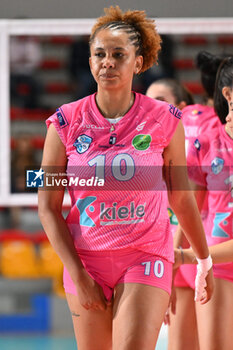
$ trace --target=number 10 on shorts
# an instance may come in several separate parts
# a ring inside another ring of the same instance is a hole
[[[164,265],[162,261],[158,260],[154,261],[156,262],[151,262],[151,261],[140,263],[145,266],[144,274],[147,276],[150,276],[151,272],[158,278],[162,278],[164,274]],[[154,269],[153,270],[153,271],[150,270]]]

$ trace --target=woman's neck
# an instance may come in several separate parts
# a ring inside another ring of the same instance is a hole
[[[129,111],[132,106],[134,102],[134,97],[135,99],[134,93],[130,91],[127,94],[123,93],[117,94],[105,92],[100,92],[98,91],[96,95],[96,103],[98,108],[103,116],[107,118],[112,118],[114,119],[124,115]]]

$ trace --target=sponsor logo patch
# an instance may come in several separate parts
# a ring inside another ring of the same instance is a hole
[[[144,135],[142,134],[135,136],[132,141],[132,143],[135,149],[142,151],[148,149],[152,140],[151,135],[147,134]]]
[[[76,203],[77,208],[80,214],[80,218],[79,222],[81,226],[91,227],[95,227],[96,225],[92,218],[94,216],[99,222],[101,226],[123,225],[127,225],[140,223],[144,222],[145,210],[146,203],[137,205],[132,201],[126,205],[120,206],[116,201],[109,206],[105,202],[101,202],[98,206],[95,202],[97,197],[93,196],[89,196],[82,199],[78,199]]]
[[[192,110],[191,114],[194,116],[202,114],[203,112],[196,109],[194,110]]]

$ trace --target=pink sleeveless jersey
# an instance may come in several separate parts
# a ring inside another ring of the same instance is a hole
[[[215,112],[213,107],[208,106],[199,104],[192,105],[188,105],[182,109],[182,122],[184,127],[185,133],[185,142],[186,156],[188,150],[190,139],[196,138],[200,135],[207,130],[214,128],[221,124],[218,117]],[[170,208],[168,209],[170,218],[171,228],[174,235],[178,224],[177,218],[173,212]],[[207,216],[208,210],[207,204],[208,196],[206,196],[206,200],[202,210],[202,216],[203,222],[205,225],[205,220]]]
[[[189,140],[195,137],[196,138],[208,129],[208,130],[217,126],[221,124],[218,117],[215,112],[213,107],[208,106],[199,104],[190,105],[183,108],[182,113],[182,121],[185,130],[186,154],[188,149]]]
[[[74,184],[68,187],[71,198],[72,206],[66,221],[74,240],[77,250],[112,250],[130,247],[161,256],[173,262],[173,250],[166,204],[167,200],[166,187],[162,177],[163,158],[162,154],[164,149],[169,143],[175,131],[182,113],[175,107],[164,102],[153,100],[136,92],[134,104],[126,115],[115,124],[111,124],[100,114],[95,101],[95,94],[78,101],[64,105],[53,115],[47,120],[47,126],[53,123],[65,147],[68,160],[67,169],[68,179],[74,176],[83,180],[84,185]],[[95,185],[99,180],[103,185]],[[91,179],[95,179],[96,183],[91,183]],[[89,179],[91,185],[87,185]]]
[[[233,238],[233,151],[233,140],[226,134],[224,125],[221,125],[214,129],[208,130],[208,133],[204,134],[198,138],[190,145],[187,159],[189,175],[192,180],[208,189],[209,193],[208,200],[208,216],[206,220],[205,228],[206,232],[208,245],[214,245]],[[218,264],[215,268],[229,270],[230,275],[233,277],[233,263],[228,264]]]

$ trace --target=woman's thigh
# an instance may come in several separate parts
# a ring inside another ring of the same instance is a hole
[[[116,285],[113,309],[113,350],[140,350],[144,349],[149,350],[154,350],[159,333],[169,301],[169,294],[162,289],[147,285],[136,283],[125,283]]]
[[[175,315],[170,312],[170,323],[168,333],[168,350],[199,350],[198,340],[197,327],[195,306],[194,297],[194,290],[188,287],[175,287],[176,295],[176,311]]]
[[[78,350],[112,350],[112,308],[110,305],[105,311],[95,310],[87,310],[80,305],[79,301],[77,296],[72,294],[66,294],[67,301],[69,306],[72,318],[74,330],[78,348]]]
[[[221,279],[215,278],[215,288],[214,293],[212,299],[208,303],[204,305],[196,304],[196,310],[198,327],[200,350],[218,350],[222,349],[227,350],[232,350],[233,348],[232,338],[233,326],[233,283],[229,281]]]

